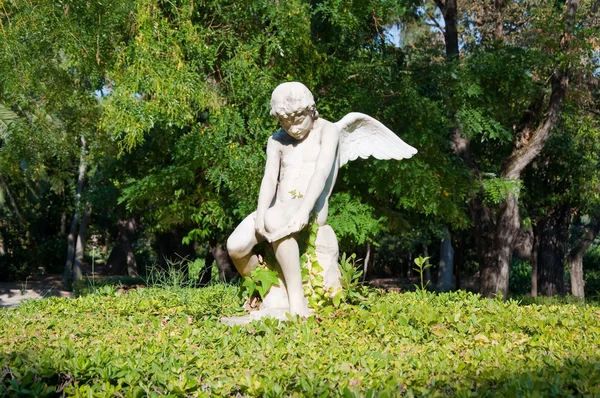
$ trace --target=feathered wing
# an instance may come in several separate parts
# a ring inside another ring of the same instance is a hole
[[[340,168],[349,161],[354,160],[359,157],[365,159],[371,156],[381,160],[394,159],[398,160],[409,158],[417,153],[417,149],[407,144],[394,133],[379,121],[365,114],[354,112],[346,115],[339,121],[335,123],[338,127],[340,131],[339,152]]]

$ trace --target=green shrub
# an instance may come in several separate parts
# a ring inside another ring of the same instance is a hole
[[[592,305],[524,305],[516,301],[485,300],[471,293],[459,292],[439,294],[417,292],[401,294],[372,291],[358,306],[346,305],[322,308],[318,317],[282,323],[272,320],[230,327],[219,322],[218,317],[238,314],[242,304],[236,287],[224,284],[200,289],[135,289],[126,294],[90,295],[69,300],[57,298],[28,301],[16,309],[0,310],[0,362],[4,365],[0,377],[0,396],[36,396],[64,394],[68,396],[127,397],[168,395],[173,396],[431,396],[598,396],[600,392],[600,308]]]
[[[528,261],[524,261],[516,259],[513,259],[510,266],[509,283],[509,291],[511,295],[522,295],[531,292],[531,274],[532,270],[531,265]]]
[[[51,239],[36,247],[35,254],[38,264],[44,265],[46,273],[58,274],[63,272],[65,265],[65,260],[67,249],[67,239],[62,237]]]
[[[106,292],[108,290],[104,287],[111,286],[118,288],[125,288],[137,285],[145,285],[145,282],[142,278],[126,276],[114,276],[112,277],[106,277],[99,279],[86,278],[73,282],[72,289],[74,297],[84,296],[96,293],[98,290]]]
[[[586,298],[591,298],[600,299],[600,270],[596,269],[591,270],[585,270],[584,274],[584,278],[585,282],[584,289]]]

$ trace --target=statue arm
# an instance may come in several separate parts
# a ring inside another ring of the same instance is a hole
[[[267,144],[267,151],[266,149],[267,158],[264,175],[262,180],[258,199],[255,228],[260,234],[265,235],[264,220],[264,215],[271,205],[275,196],[276,192],[280,166],[280,149],[278,143],[271,137],[270,137]]]
[[[337,126],[329,122],[324,128],[321,139],[321,146],[317,160],[315,171],[311,178],[298,213],[305,214],[307,218],[310,213],[313,209],[317,201],[321,196],[325,188],[326,182],[330,175],[336,158],[336,154],[339,140],[339,132]]]
[[[308,224],[309,216],[317,201],[322,194],[336,158],[336,154],[339,140],[339,132],[337,126],[331,124],[323,126],[321,145],[314,173],[311,177],[307,190],[297,211],[290,219],[286,227],[269,236],[269,241],[274,241],[301,230]]]

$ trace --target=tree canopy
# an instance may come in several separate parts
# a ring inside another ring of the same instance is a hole
[[[117,243],[117,225],[131,219],[143,234],[138,247],[158,248],[161,234],[170,234],[182,245],[222,244],[238,222],[255,209],[268,138],[279,126],[269,115],[269,100],[272,89],[283,81],[301,81],[314,92],[320,116],[335,122],[352,110],[376,117],[420,152],[410,161],[356,161],[342,168],[331,203],[331,221],[347,251],[358,251],[391,239],[407,253],[390,254],[383,262],[398,270],[408,257],[438,243],[449,229],[456,247],[463,241],[463,270],[480,271],[482,293],[507,295],[510,265],[519,230],[547,222],[559,204],[568,208],[566,227],[583,216],[596,217],[598,209],[598,133],[600,113],[598,90],[600,15],[597,1],[467,1],[311,0],[269,1],[127,0],[114,4],[68,0],[0,0],[0,165],[2,262],[15,277],[43,264],[46,246],[67,240],[67,221],[75,214],[73,230],[89,208],[92,234]],[[16,266],[15,252],[30,257],[26,266]],[[576,235],[565,234],[563,250],[575,245]],[[79,189],[77,171],[86,166]],[[49,251],[65,251],[59,243]]]

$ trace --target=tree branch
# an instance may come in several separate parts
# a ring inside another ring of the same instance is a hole
[[[565,67],[555,73],[550,79],[552,88],[546,115],[540,125],[530,134],[524,130],[518,132],[517,136],[530,137],[521,147],[516,147],[502,167],[501,176],[504,178],[519,178],[523,170],[542,150],[549,137],[552,130],[557,123],[562,105],[569,83],[569,78],[568,69]],[[572,38],[572,33],[575,20],[575,14],[578,7],[578,0],[568,0],[565,7],[566,8],[564,17],[565,27],[560,44],[561,50],[566,53],[569,50]],[[526,124],[524,129],[528,128]]]
[[[445,31],[443,27],[442,27],[434,16],[429,13],[427,13],[428,18],[433,21],[433,24],[431,24],[425,23],[429,26],[436,27],[443,33]]]
[[[446,6],[441,0],[434,0],[435,3],[442,13],[443,14],[444,14]]]

